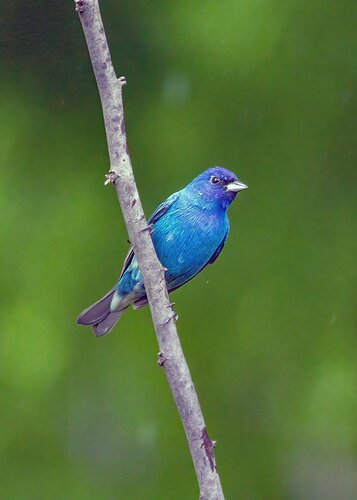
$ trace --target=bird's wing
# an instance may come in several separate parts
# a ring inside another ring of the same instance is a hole
[[[229,232],[229,224],[227,230],[224,237],[211,257],[203,267],[197,271],[195,275],[192,276],[188,279],[172,287],[168,286],[169,293],[173,292],[192,279],[198,274],[209,264],[213,264],[216,260],[221,252],[223,248]],[[146,295],[135,301],[133,305],[134,309],[139,309],[147,305],[148,301]]]
[[[228,229],[223,239],[211,257],[206,265],[208,264],[212,264],[216,261],[222,250],[225,244],[229,231],[229,229]]]
[[[169,197],[162,203],[161,203],[152,215],[148,221],[149,224],[153,224],[159,220],[173,205],[178,199],[181,193],[177,192],[175,193],[174,193]]]
[[[152,215],[148,221],[149,226],[156,223],[172,206],[176,202],[179,197],[180,193],[176,192],[170,196],[162,203],[158,207]],[[129,266],[134,256],[133,247],[130,247],[127,255],[124,261],[123,267],[120,276],[119,280]]]
[[[223,248],[229,232],[229,226],[224,237],[211,257],[203,267],[197,271],[195,275],[192,276],[188,279],[177,285],[172,288],[169,287],[168,290],[170,293],[182,286],[199,274],[208,264],[213,264],[216,260],[220,254]]]

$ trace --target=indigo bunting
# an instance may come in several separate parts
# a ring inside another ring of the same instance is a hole
[[[208,169],[198,176],[182,190],[173,194],[158,207],[148,222],[152,228],[151,236],[159,260],[166,270],[165,275],[168,292],[172,292],[193,278],[209,264],[213,264],[221,252],[226,241],[229,231],[228,208],[239,192],[247,188],[232,172],[220,167],[214,167]],[[130,249],[117,285],[101,299],[87,309],[78,317],[77,322],[82,325],[92,325],[96,336],[102,336],[110,332],[118,320],[131,304],[135,310],[147,305],[144,285],[137,261],[132,249]]]

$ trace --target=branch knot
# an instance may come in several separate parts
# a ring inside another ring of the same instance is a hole
[[[118,81],[121,87],[125,86],[126,84],[127,86],[127,81],[125,76],[122,76],[118,78]]]
[[[205,426],[202,430],[201,437],[202,441],[201,448],[205,448],[204,449],[206,455],[212,472],[216,471],[215,459],[213,450],[214,450],[216,443],[216,441],[211,441],[208,434],[206,427]]]
[[[84,12],[85,8],[85,0],[74,0],[75,2],[75,9],[78,14],[82,14]]]
[[[118,177],[117,173],[111,170],[105,176],[105,180],[104,184],[105,186],[111,183],[114,184]]]
[[[169,359],[164,355],[164,354],[161,350],[158,354],[158,359],[157,363],[159,367],[163,367],[165,362]]]

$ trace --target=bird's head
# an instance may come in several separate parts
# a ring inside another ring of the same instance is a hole
[[[230,205],[240,191],[247,189],[247,186],[240,181],[236,175],[227,169],[216,166],[208,169],[198,176],[191,182],[190,187],[200,196],[204,199],[206,203],[219,203],[225,210]]]

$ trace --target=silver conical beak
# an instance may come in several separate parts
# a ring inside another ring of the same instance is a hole
[[[239,192],[243,190],[248,188],[248,186],[238,181],[236,181],[229,183],[226,187],[227,191],[235,192]]]

